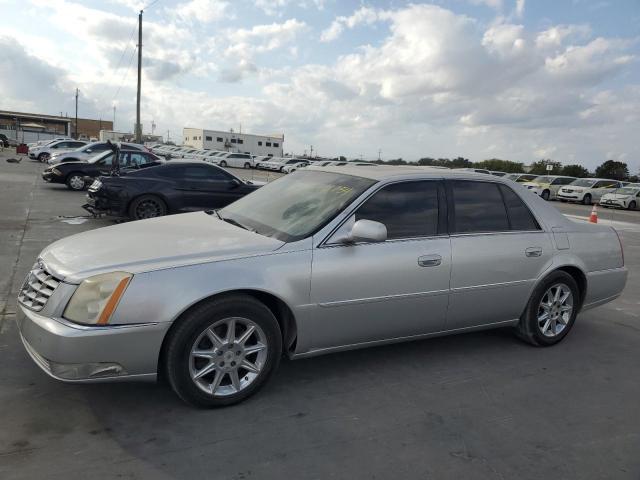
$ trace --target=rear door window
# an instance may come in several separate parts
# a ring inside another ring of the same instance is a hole
[[[504,185],[500,185],[499,187],[502,193],[506,207],[511,230],[524,231],[530,231],[539,230],[540,227],[535,218],[529,209],[519,196],[511,189]]]
[[[450,187],[451,203],[453,207],[451,227],[452,233],[466,233],[501,232],[510,230],[507,210],[497,183],[458,180],[449,182]]]

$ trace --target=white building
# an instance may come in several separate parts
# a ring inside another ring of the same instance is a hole
[[[183,128],[183,144],[200,150],[206,149],[262,155],[281,157],[283,156],[283,149],[284,135],[280,134],[269,136],[258,135],[228,131],[222,131],[198,129],[194,128]]]

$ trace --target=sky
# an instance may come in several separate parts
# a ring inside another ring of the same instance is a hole
[[[260,134],[285,134],[284,151],[299,154],[312,147],[318,155],[415,160],[424,157],[465,157],[475,161],[498,158],[528,163],[544,158],[593,169],[608,158],[628,162],[631,173],[640,171],[640,0],[441,0],[432,2],[320,0],[81,0],[0,0],[0,109],[73,115],[75,88],[80,89],[79,117],[112,119],[115,104],[117,131],[132,131],[135,120],[137,12],[144,7],[143,41],[142,126],[179,141],[184,127],[242,131]]]

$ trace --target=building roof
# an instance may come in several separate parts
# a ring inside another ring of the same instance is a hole
[[[71,122],[72,119],[68,117],[63,117],[43,114],[31,113],[8,111],[0,110],[0,116],[8,116],[21,118],[38,119],[45,119],[54,121],[67,122]]]

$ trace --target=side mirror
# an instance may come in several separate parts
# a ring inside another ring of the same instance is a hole
[[[348,244],[360,242],[384,242],[387,238],[387,230],[385,225],[379,222],[363,219],[355,222],[349,234],[338,239],[337,240],[338,243],[344,243]]]
[[[233,189],[237,188],[242,185],[242,182],[236,178],[232,178],[230,184],[231,182],[231,188]]]

